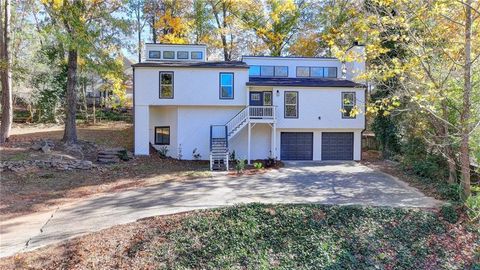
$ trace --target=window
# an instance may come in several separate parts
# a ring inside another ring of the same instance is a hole
[[[192,51],[191,54],[191,59],[203,59],[203,53],[200,51]]]
[[[263,105],[266,106],[271,106],[272,104],[272,92],[264,92],[263,95]]]
[[[159,51],[149,51],[149,58],[154,59],[160,59],[161,57],[161,52]]]
[[[170,127],[168,126],[165,126],[161,127],[155,127],[155,144],[158,145],[169,145],[170,143]]]
[[[234,74],[232,73],[220,73],[220,99],[233,99],[234,97]]]
[[[160,72],[160,83],[159,87],[160,89],[159,94],[159,98],[162,99],[172,99],[174,96],[174,91],[173,87],[174,83],[174,73],[172,72]]]
[[[274,74],[275,72],[274,76],[277,77],[287,77],[288,75],[288,66],[275,66],[274,69]]]
[[[188,59],[188,51],[178,51],[177,54],[177,59]]]
[[[163,51],[163,58],[166,59],[174,59],[175,57],[175,52],[173,51]]]
[[[309,77],[310,75],[310,71],[309,67],[304,67],[298,66],[296,69],[296,73],[297,77]]]
[[[298,68],[297,66],[297,77],[314,77],[325,78],[336,78],[337,76],[337,68],[335,67],[303,67],[299,66]]]
[[[249,76],[260,76],[260,66],[256,65],[257,66],[250,66],[249,71]]]
[[[272,77],[274,76],[274,67],[272,66],[261,66],[261,76]]]
[[[336,78],[337,76],[337,68],[333,67],[328,67],[324,69],[324,77],[332,78]]]
[[[287,118],[298,118],[298,92],[292,91],[285,91],[284,96],[285,100],[284,117]]]
[[[323,67],[310,67],[310,76],[313,77],[324,77],[323,70],[324,70]]]
[[[352,119],[357,117],[355,116],[352,117],[350,114],[354,107],[356,102],[355,97],[355,93],[353,92],[342,92],[342,118],[352,118]]]
[[[254,101],[259,101],[260,99],[260,95],[261,97],[260,93],[251,93],[251,100]]]

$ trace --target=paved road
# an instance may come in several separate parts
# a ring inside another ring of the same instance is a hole
[[[94,197],[60,208],[48,213],[39,213],[0,222],[0,257],[12,255],[17,252],[29,250],[64,240],[72,237],[110,227],[114,225],[132,222],[144,217],[176,213],[196,209],[203,209],[248,202],[283,203],[355,204],[400,207],[424,207],[429,208],[438,206],[441,202],[428,197],[391,176],[374,170],[355,162],[301,162],[297,163],[289,163],[282,169],[255,176],[231,177],[220,175],[210,178],[176,182],[166,182],[158,185]]]

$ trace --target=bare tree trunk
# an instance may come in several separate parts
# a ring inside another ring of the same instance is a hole
[[[74,49],[70,49],[68,52],[67,82],[66,105],[66,112],[65,129],[63,139],[64,142],[74,144],[77,142],[76,121],[77,97],[76,89],[77,79],[77,62],[78,52]]]
[[[138,41],[138,60],[139,64],[141,62],[142,50],[142,45],[141,32],[142,30],[140,14],[137,14],[137,23]],[[141,12],[139,11],[138,11],[139,13]]]
[[[456,184],[458,180],[457,175],[457,169],[455,156],[455,152],[453,151],[452,144],[450,137],[450,132],[448,124],[444,122],[440,123],[442,126],[442,139],[442,143],[444,146],[445,155],[447,160],[449,176],[447,181],[451,184]],[[444,119],[448,119],[448,107],[445,99],[441,101],[442,111],[442,116]],[[444,96],[443,87],[440,91],[441,95]]]
[[[3,13],[4,17],[2,22],[3,24],[0,33],[2,37],[1,40],[1,61],[5,64],[5,68],[1,70],[0,76],[1,80],[2,90],[2,99],[1,103],[2,107],[2,111],[0,133],[0,142],[4,142],[8,141],[10,134],[13,118],[12,86],[11,62],[11,58],[9,50],[11,41],[10,36],[10,0],[5,0],[3,8],[5,9]]]
[[[463,193],[463,199],[467,198],[471,195],[470,180],[470,156],[469,152],[470,112],[471,107],[472,75],[471,47],[472,19],[472,0],[466,0],[465,7],[466,14],[465,29],[465,46],[464,51],[465,55],[464,74],[463,104],[461,115],[461,137],[460,156],[461,170]]]
[[[13,114],[12,89],[12,61],[9,50],[10,48],[10,0],[5,0],[3,8],[3,17],[1,33],[2,38],[1,41],[1,56],[2,54],[1,61],[5,64],[5,68],[1,70],[0,77],[2,81],[2,123],[0,129],[0,142],[6,142],[10,136],[10,132],[12,128]]]

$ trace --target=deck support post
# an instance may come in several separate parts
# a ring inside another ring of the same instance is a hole
[[[248,141],[247,158],[247,164],[250,165],[251,163],[251,124],[249,121],[248,126]]]
[[[272,125],[272,139],[271,154],[271,158],[277,159],[275,158],[277,157],[276,150],[276,125],[275,121]]]

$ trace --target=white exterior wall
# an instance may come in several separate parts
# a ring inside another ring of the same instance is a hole
[[[177,146],[178,128],[178,107],[174,106],[150,106],[149,135],[149,142],[152,144],[154,148],[159,149],[162,147],[167,147],[169,156],[177,157],[178,150]],[[155,127],[159,127],[162,126],[170,126],[170,145],[155,145]]]
[[[365,90],[362,88],[301,88],[297,87],[293,88],[279,87],[273,87],[273,105],[277,107],[277,128],[336,128],[359,129],[365,128]],[[341,92],[356,92],[356,103],[359,107],[362,113],[354,119],[344,119],[341,112],[342,104]],[[284,97],[285,91],[297,91],[299,100],[298,107],[298,118],[284,118]]]
[[[135,70],[135,105],[185,105],[200,106],[204,105],[213,106],[245,106],[247,101],[246,88],[246,83],[248,80],[248,69],[240,68],[231,68],[227,69],[213,68],[205,68],[153,67],[137,67]],[[174,71],[174,99],[159,99],[159,71]],[[219,80],[220,72],[234,72],[234,99],[219,99]]]
[[[296,66],[321,67],[337,67],[337,77],[341,77],[341,73],[342,63],[338,59],[332,58],[303,58],[287,57],[289,58],[281,57],[262,57],[246,56],[241,59],[249,65],[255,65],[278,66],[288,66],[288,77],[296,77]]]
[[[197,148],[197,152],[201,154],[202,158],[206,160],[209,158],[210,148],[210,125],[224,125],[244,107],[214,107],[192,106],[182,106],[178,108],[178,136],[177,141],[178,145],[181,145],[182,159],[192,160],[192,153],[195,148]]]

